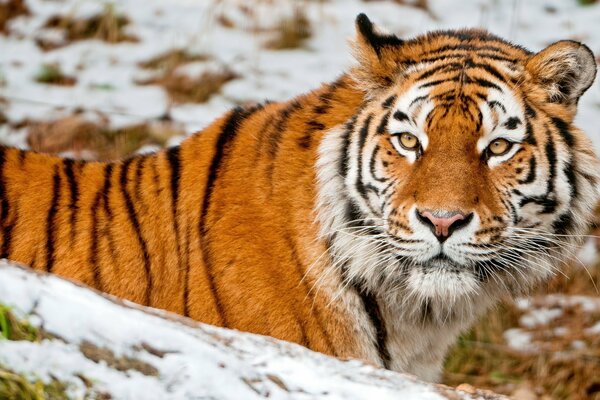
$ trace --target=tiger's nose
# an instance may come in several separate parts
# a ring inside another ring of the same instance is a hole
[[[443,211],[439,210],[435,211],[417,211],[417,217],[423,224],[430,228],[440,243],[445,241],[453,232],[467,225],[473,217],[473,213],[466,215],[460,212],[452,211]]]

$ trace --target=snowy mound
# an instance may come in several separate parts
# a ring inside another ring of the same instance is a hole
[[[64,382],[68,398],[155,399],[255,399],[261,398],[284,399],[494,399],[503,397],[472,390],[470,394],[442,386],[420,382],[411,377],[372,367],[357,361],[342,361],[310,351],[300,346],[265,337],[218,328],[199,323],[164,312],[119,301],[58,277],[38,273],[1,261],[0,266],[0,305],[8,306],[17,319],[24,320],[41,332],[42,340],[0,340],[0,367],[33,380]]]

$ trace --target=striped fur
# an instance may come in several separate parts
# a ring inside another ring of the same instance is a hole
[[[77,280],[98,289],[135,302],[179,313],[204,322],[277,337],[335,356],[360,358],[378,365],[436,380],[446,350],[458,334],[502,295],[518,293],[547,278],[567,255],[586,226],[597,198],[598,163],[588,140],[572,123],[578,99],[594,78],[587,48],[574,42],[560,42],[535,55],[480,30],[433,32],[408,41],[378,31],[363,14],[357,18],[356,66],[336,81],[290,101],[235,109],[180,145],[160,152],[108,163],[76,161],[8,148],[0,148],[0,247],[3,257]],[[461,212],[470,217],[441,245],[416,212],[424,209],[439,213]],[[491,155],[488,144],[501,137],[515,143],[503,156]],[[421,144],[414,151],[403,148],[397,136],[404,131],[415,135]]]

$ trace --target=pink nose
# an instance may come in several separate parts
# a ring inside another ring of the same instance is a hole
[[[430,211],[425,211],[422,213],[417,213],[422,222],[431,227],[434,232],[435,236],[439,239],[445,239],[450,235],[451,231],[451,227],[453,228],[457,226],[459,221],[465,220],[465,216],[461,213],[457,212],[450,214],[446,214],[441,217],[434,216]]]

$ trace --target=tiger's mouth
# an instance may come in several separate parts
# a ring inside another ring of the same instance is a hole
[[[423,264],[431,268],[463,268],[467,266],[465,266],[455,261],[445,254],[446,253],[441,252],[441,253],[435,256]]]

